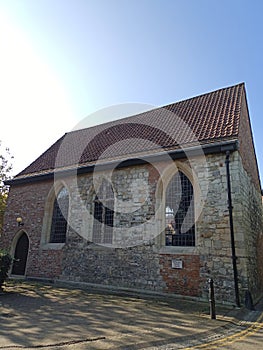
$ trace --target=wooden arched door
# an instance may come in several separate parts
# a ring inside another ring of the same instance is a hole
[[[25,272],[27,260],[29,245],[29,240],[27,235],[24,231],[21,236],[19,238],[16,245],[14,257],[14,260],[11,273],[14,275],[25,275]]]

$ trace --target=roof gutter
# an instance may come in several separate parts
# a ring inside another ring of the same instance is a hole
[[[113,169],[113,168],[117,169],[124,168],[129,166],[142,165],[150,163],[158,162],[163,160],[165,155],[169,155],[171,159],[175,160],[182,159],[199,156],[205,154],[205,155],[219,153],[232,152],[238,150],[239,146],[238,144],[238,140],[230,140],[211,144],[199,145],[195,146],[171,151],[167,151],[149,155],[142,155],[142,158],[136,157],[124,160],[116,160],[108,162],[102,163],[97,163],[92,165],[82,166],[77,168],[73,168],[61,170],[53,170],[47,173],[43,174],[38,174],[26,177],[16,178],[9,180],[5,181],[5,185],[18,185],[31,183],[49,180],[54,180],[54,177],[59,178],[59,177],[64,178],[63,177],[75,175],[77,170],[77,175],[92,173],[96,167],[96,171],[102,170]]]

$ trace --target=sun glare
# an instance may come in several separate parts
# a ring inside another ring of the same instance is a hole
[[[1,121],[1,130],[0,137],[11,150],[15,157],[14,164],[15,173],[29,164],[24,162],[28,153],[32,153],[32,161],[67,130],[71,129],[74,124],[74,114],[72,109],[65,89],[57,76],[48,63],[41,59],[34,46],[23,32],[4,14],[0,12],[0,48],[1,52],[0,59],[0,87],[1,101],[0,105]],[[45,139],[42,135],[46,135]]]

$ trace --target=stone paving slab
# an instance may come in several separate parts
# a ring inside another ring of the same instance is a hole
[[[29,282],[11,282],[5,286],[5,291],[0,297],[0,349],[25,349],[42,348],[62,350],[80,349],[103,350],[111,349],[118,350],[127,350],[148,348],[152,350],[157,349],[169,343],[177,344],[178,349],[196,339],[202,339],[221,332],[228,327],[238,324],[244,315],[243,311],[227,307],[217,307],[217,320],[211,320],[209,316],[209,307],[208,303],[160,297],[156,298],[132,296],[122,296],[108,292],[61,287],[45,284]]]

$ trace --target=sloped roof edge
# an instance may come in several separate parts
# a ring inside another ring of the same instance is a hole
[[[196,147],[194,146],[183,150],[179,149],[168,152],[161,153],[148,155],[144,155],[143,159],[138,157],[113,161],[106,162],[99,164],[93,164],[77,167],[79,168],[74,167],[52,171],[33,174],[29,174],[28,176],[17,177],[13,179],[5,181],[5,185],[18,185],[37,182],[45,180],[53,180],[56,175],[56,179],[57,178],[94,172],[95,165],[97,170],[104,170],[110,168],[110,169],[114,168],[118,169],[130,166],[140,165],[149,163],[153,163],[157,161],[161,161],[164,155],[167,156],[167,154],[174,160],[178,159],[182,159],[186,158],[186,151],[188,156],[196,156],[204,154],[224,153],[228,151],[232,152],[238,150],[239,146],[239,143],[237,139],[232,140],[227,140],[210,144],[206,144],[201,147],[199,146]]]
[[[99,159],[106,162],[110,159],[126,157],[139,153],[156,153],[156,149],[169,151],[176,150],[180,144],[186,147],[196,142],[202,145],[238,138],[241,102],[244,91],[244,83],[240,83],[233,86],[223,88],[148,111],[127,117],[84,129],[74,130],[65,134],[40,156],[14,178],[28,177],[32,174],[51,172],[58,168],[77,167],[93,163]]]

